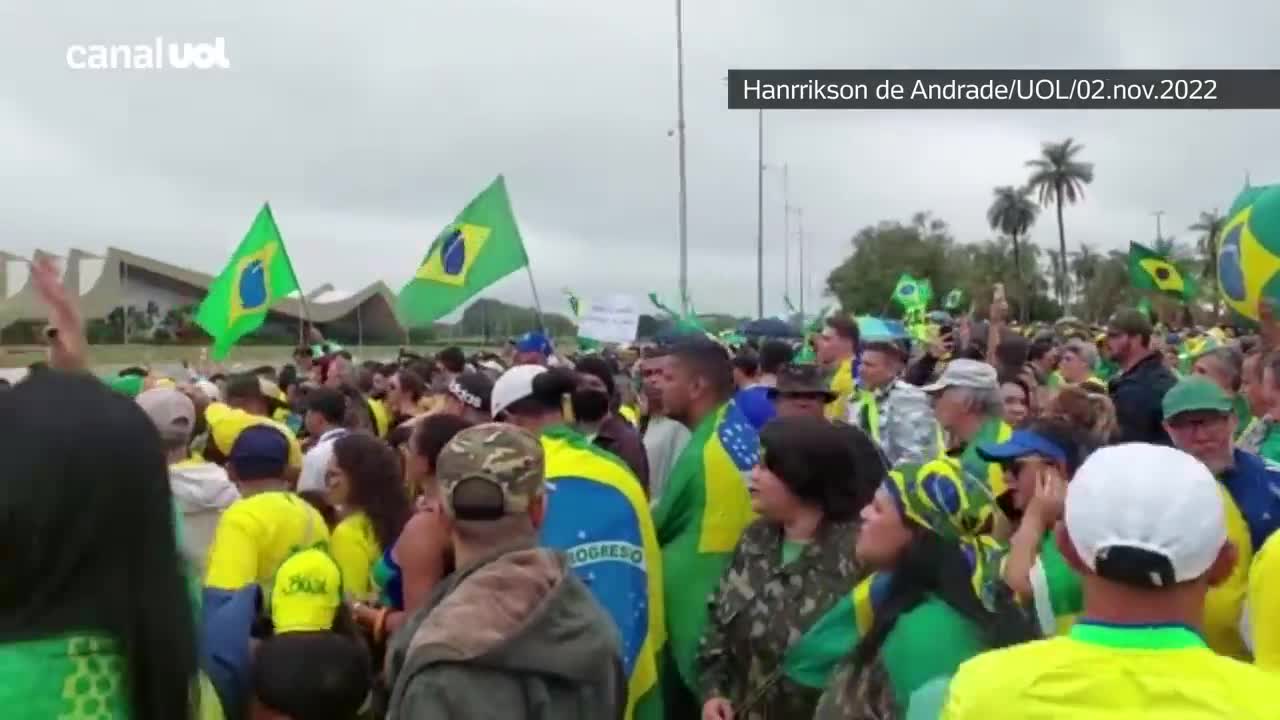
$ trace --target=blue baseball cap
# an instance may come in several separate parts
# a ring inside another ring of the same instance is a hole
[[[290,449],[288,441],[282,431],[270,425],[254,425],[241,431],[234,442],[228,456],[228,463],[234,467],[238,475],[244,479],[254,479],[281,476],[288,463]]]
[[[548,356],[552,354],[553,350],[550,341],[542,334],[538,332],[528,332],[516,340],[516,351],[524,353],[534,352]]]
[[[978,454],[988,462],[1004,463],[1030,455],[1040,455],[1062,463],[1067,463],[1067,452],[1056,443],[1037,433],[1026,430],[1019,430],[1012,433],[1009,439],[1002,443],[984,443],[977,447]]]

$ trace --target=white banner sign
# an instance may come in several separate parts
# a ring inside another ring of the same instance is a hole
[[[585,301],[579,318],[578,337],[609,343],[629,343],[635,341],[640,312],[635,298],[625,295],[612,295]]]

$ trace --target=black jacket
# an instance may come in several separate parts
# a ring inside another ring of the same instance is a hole
[[[1109,386],[1109,392],[1115,406],[1121,442],[1143,442],[1170,446],[1171,442],[1163,427],[1162,401],[1164,396],[1177,382],[1176,376],[1164,365],[1160,354],[1153,352],[1127,371],[1111,379]]]

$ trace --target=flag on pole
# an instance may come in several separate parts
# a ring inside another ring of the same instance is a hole
[[[1190,275],[1185,273],[1169,258],[1136,242],[1131,242],[1128,257],[1128,269],[1131,283],[1135,288],[1154,291],[1186,301],[1194,297],[1197,289],[1194,279]]]
[[[272,303],[301,288],[268,203],[264,203],[249,230],[224,269],[212,282],[207,295],[198,308],[195,320],[214,340],[213,360],[223,360],[238,340],[261,326]]]
[[[399,295],[398,308],[402,321],[409,326],[429,325],[453,311],[481,291],[513,272],[528,265],[528,259],[510,203],[503,176],[499,175],[489,186],[475,197],[437,236],[415,274]]]

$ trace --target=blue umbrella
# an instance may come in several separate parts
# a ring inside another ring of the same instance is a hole
[[[858,316],[856,320],[859,330],[860,339],[875,341],[909,339],[910,335],[900,321],[868,316]]]

